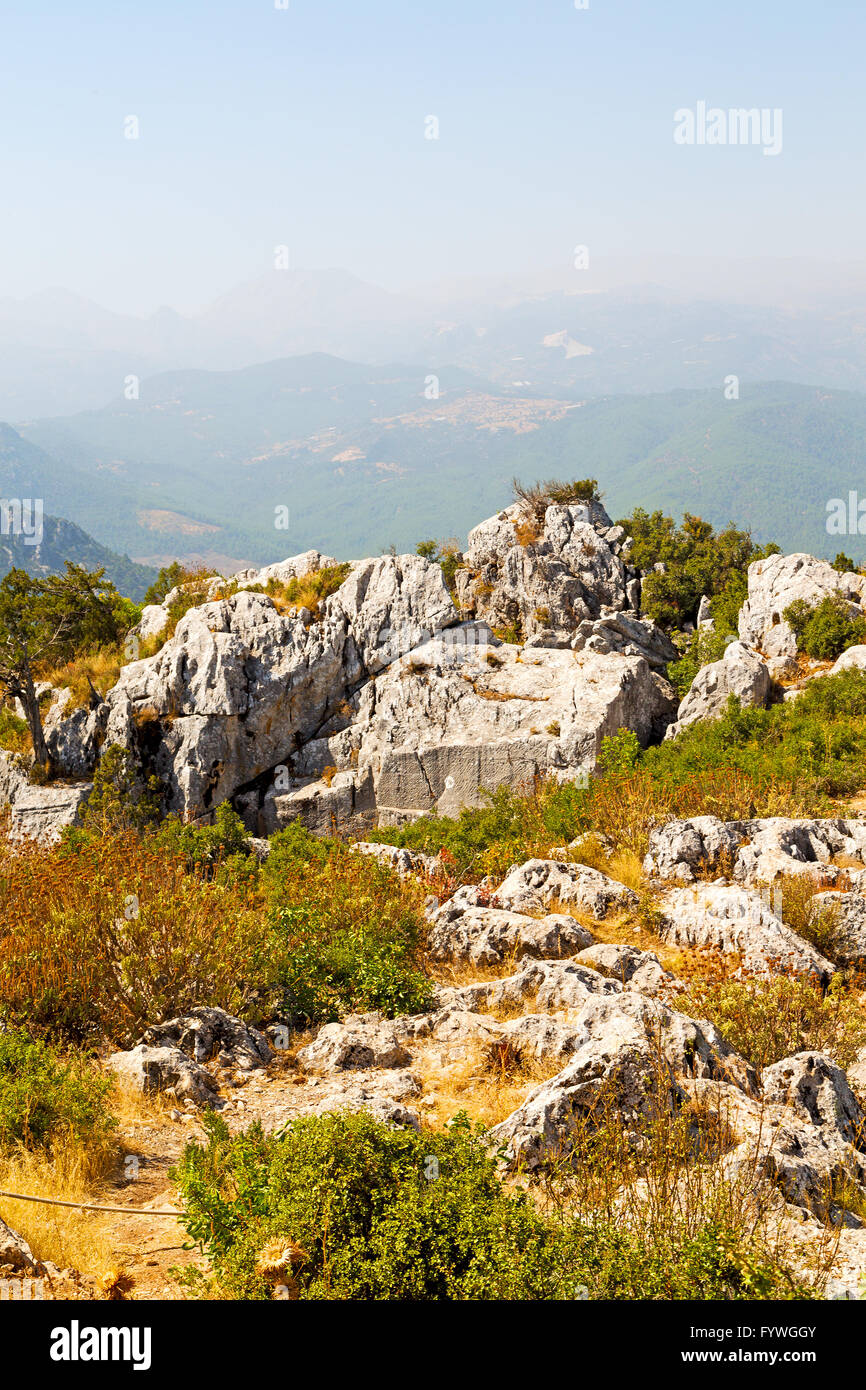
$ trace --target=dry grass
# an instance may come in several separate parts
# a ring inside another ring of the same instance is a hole
[[[534,517],[528,517],[513,522],[516,541],[520,546],[525,548],[536,542],[543,533],[543,528]]]
[[[423,1081],[425,1091],[436,1103],[426,1111],[435,1127],[443,1125],[461,1110],[473,1120],[493,1128],[522,1104],[529,1092],[542,1081],[554,1076],[562,1068],[559,1062],[539,1063],[508,1052],[498,1042],[493,1045],[478,1041],[427,1048],[423,1055],[419,1053],[413,1066]]]
[[[103,1213],[84,1212],[79,1209],[19,1201],[0,1197],[0,1216],[27,1241],[37,1260],[55,1263],[61,1269],[70,1268],[99,1279],[113,1269],[114,1261],[110,1231],[111,1217]],[[0,1157],[0,1185],[5,1189],[41,1196],[92,1203],[99,1200],[99,1188],[94,1184],[90,1159],[85,1150],[71,1147],[52,1156],[21,1150],[13,1155]]]
[[[47,667],[39,672],[40,679],[48,681],[55,687],[69,689],[71,694],[63,713],[68,714],[79,708],[87,708],[91,699],[90,681],[99,695],[104,697],[117,682],[125,657],[120,646],[102,648],[97,652],[77,657],[72,661],[59,666]]]

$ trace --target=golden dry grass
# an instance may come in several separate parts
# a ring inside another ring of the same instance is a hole
[[[89,679],[100,696],[104,696],[116,683],[125,658],[119,646],[102,648],[98,652],[77,657],[72,661],[58,666],[52,666],[40,671],[40,679],[46,680],[58,688],[69,688],[71,695],[64,709],[67,714],[78,708],[86,708],[91,698]]]
[[[458,1112],[464,1111],[471,1119],[492,1128],[520,1106],[533,1088],[561,1070],[561,1063],[551,1061],[544,1064],[522,1058],[517,1066],[499,1065],[486,1042],[471,1040],[457,1044],[445,1044],[421,1050],[412,1065],[423,1082],[425,1094],[435,1102],[425,1110],[434,1128],[444,1125]]]
[[[0,1201],[0,1217],[25,1239],[38,1260],[52,1262],[62,1269],[71,1267],[86,1275],[101,1279],[114,1265],[110,1235],[110,1218],[107,1214],[86,1212],[79,1209],[20,1201],[4,1197]],[[114,1155],[100,1163],[91,1151],[71,1142],[64,1144],[61,1139],[50,1154],[22,1149],[0,1156],[0,1188],[37,1196],[92,1203],[104,1200],[102,1178],[115,1161]]]

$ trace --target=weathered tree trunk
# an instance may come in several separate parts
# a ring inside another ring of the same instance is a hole
[[[39,703],[30,669],[25,672],[22,682],[21,697],[32,741],[35,761],[40,767],[46,770],[50,768],[51,760],[43,732]]]

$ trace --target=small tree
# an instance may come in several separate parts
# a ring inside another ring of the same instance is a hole
[[[68,660],[81,648],[89,649],[119,639],[119,597],[113,585],[103,580],[103,569],[91,572],[68,561],[62,576],[33,577],[22,569],[12,568],[0,582],[0,684],[8,697],[21,699],[31,737],[35,762],[41,769],[50,770],[50,758],[43,731],[36,686],[39,670],[42,665]]]

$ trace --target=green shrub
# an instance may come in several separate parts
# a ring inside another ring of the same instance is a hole
[[[527,1193],[504,1186],[484,1132],[459,1115],[444,1131],[423,1133],[386,1125],[366,1114],[333,1113],[294,1121],[282,1134],[266,1136],[258,1124],[232,1137],[222,1117],[206,1116],[206,1144],[190,1143],[172,1176],[180,1189],[186,1230],[210,1257],[216,1293],[224,1297],[261,1300],[273,1297],[364,1301],[571,1300],[578,1298],[658,1299],[808,1297],[812,1292],[793,1282],[780,1262],[767,1255],[760,1240],[747,1240],[734,1211],[685,1220],[672,1208],[629,1227],[611,1214],[555,1200],[540,1208]],[[200,1291],[205,1276],[187,1276]]]
[[[784,617],[794,631],[799,649],[814,659],[824,661],[834,661],[845,649],[866,641],[866,619],[860,616],[852,618],[849,612],[849,606],[840,595],[827,596],[816,604],[810,604],[803,600],[797,600],[785,609]]]
[[[778,551],[778,546],[756,547],[749,533],[730,525],[718,532],[702,518],[686,513],[680,527],[660,510],[650,514],[638,507],[631,516],[619,521],[632,538],[630,562],[647,573],[642,584],[641,608],[644,615],[652,618],[668,631],[682,630],[686,622],[695,622],[702,595],[711,597],[712,615],[718,632],[722,635],[737,631],[737,615],[746,595],[748,566],[757,559]],[[664,566],[663,573],[655,570],[656,564]]]
[[[81,818],[85,832],[102,835],[132,830],[141,830],[154,824],[159,817],[161,788],[157,778],[143,778],[130,751],[118,744],[111,744],[104,750],[94,775],[93,788]],[[74,841],[77,837],[75,830],[64,834],[67,841]]]
[[[65,1061],[46,1043],[31,1039],[23,1030],[9,1029],[0,1032],[0,1151],[7,1151],[19,1144],[29,1149],[50,1148],[58,1142],[71,1140],[87,1144],[98,1144],[109,1137],[116,1123],[107,1113],[106,1102],[112,1088],[111,1080],[101,1076],[94,1065],[80,1058]]]
[[[153,840],[156,847],[163,849],[173,857],[182,856],[189,869],[208,867],[218,862],[224,863],[234,856],[249,856],[249,838],[242,819],[225,801],[216,809],[213,824],[198,827],[186,824],[173,814],[164,819],[154,833]]]
[[[188,1146],[175,1175],[182,1196],[188,1233],[208,1251],[221,1291],[234,1298],[261,1299],[271,1296],[272,1284],[256,1270],[258,1257],[270,1242],[290,1241],[304,1253],[293,1277],[277,1279],[305,1299],[405,1300],[530,1299],[574,1295],[558,1257],[557,1240],[525,1196],[503,1190],[493,1160],[465,1120],[456,1121],[444,1132],[423,1135],[381,1123],[368,1115],[338,1113],[295,1121],[283,1134],[266,1139],[258,1126],[232,1138],[222,1118],[207,1117],[208,1144]]]
[[[598,757],[598,766],[605,772],[619,773],[628,772],[636,766],[641,754],[641,748],[636,732],[625,728],[621,728],[613,735],[603,737]]]
[[[424,1011],[432,1005],[432,984],[423,971],[426,926],[423,916],[423,891],[413,882],[401,880],[391,869],[333,839],[316,838],[297,823],[271,837],[271,850],[259,876],[269,909],[269,981],[278,994],[283,1009],[312,1021],[335,1020],[347,1012],[378,1009],[387,1014]]]
[[[723,657],[727,647],[729,634],[725,635],[713,628],[704,627],[683,635],[681,647],[682,655],[679,661],[668,663],[667,676],[681,700],[685,696],[702,666],[718,661]]]

